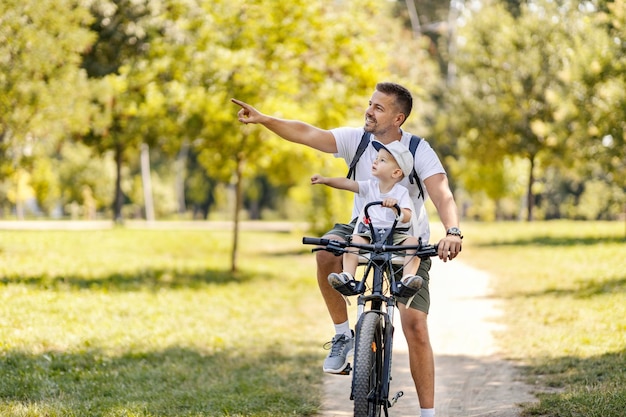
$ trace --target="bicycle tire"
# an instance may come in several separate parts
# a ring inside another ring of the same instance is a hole
[[[362,317],[356,343],[354,360],[353,383],[354,417],[380,417],[382,405],[379,401],[380,389],[383,370],[383,321],[381,315],[374,313],[365,314]]]

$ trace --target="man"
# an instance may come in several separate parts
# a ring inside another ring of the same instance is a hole
[[[284,139],[344,158],[349,165],[352,160],[364,131],[371,133],[374,139],[384,144],[399,141],[409,148],[412,134],[402,131],[401,127],[412,111],[412,96],[406,88],[394,83],[378,83],[365,113],[365,124],[363,128],[344,127],[330,130],[325,130],[300,121],[281,119],[265,115],[246,103],[232,99],[241,108],[238,113],[239,122],[260,124]],[[418,229],[413,233],[427,243],[429,238],[429,224],[424,205],[425,198],[431,197],[447,235],[438,244],[439,258],[445,261],[453,259],[461,252],[462,239],[456,205],[443,167],[435,153],[426,141],[421,140],[414,156],[415,169],[424,189],[423,194],[419,190],[417,182],[411,183],[410,178],[404,178],[401,184],[408,188],[418,217]],[[428,290],[430,259],[421,261],[417,275],[425,279],[422,289],[411,302],[410,308],[399,308],[403,331],[407,340],[411,373],[413,377],[420,403],[422,417],[434,417],[434,359],[428,333],[427,316],[430,302]],[[341,294],[333,289],[326,278],[332,273],[342,272],[341,258],[325,251],[317,251],[316,255],[318,284],[335,328],[331,351],[324,363],[324,371],[339,374],[347,364],[347,357],[353,348],[353,334],[349,326],[346,304]],[[361,199],[355,194],[351,225],[338,224],[323,237],[342,240],[353,231],[356,219],[363,206]],[[370,144],[356,165],[355,179],[362,182],[371,178],[371,166],[378,153]],[[406,304],[408,300],[399,298],[398,302]]]

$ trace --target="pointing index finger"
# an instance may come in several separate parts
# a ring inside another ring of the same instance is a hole
[[[243,108],[245,108],[247,107],[246,103],[243,102],[234,98],[231,98],[231,102],[240,106]]]

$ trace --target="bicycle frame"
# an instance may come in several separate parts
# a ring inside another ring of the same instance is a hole
[[[392,240],[398,220],[394,220],[393,226],[380,234],[371,221],[368,210],[372,205],[383,205],[378,201],[367,204],[364,209],[365,220],[371,232],[372,242],[365,244],[327,239],[303,238],[303,243],[320,245],[312,251],[325,250],[338,256],[353,248],[369,254],[362,280],[354,287],[341,292],[345,295],[358,295],[357,304],[357,319],[355,331],[355,345],[354,368],[350,398],[355,401],[355,415],[362,415],[357,410],[356,392],[360,383],[357,379],[357,363],[360,353],[359,349],[374,350],[375,358],[374,362],[376,379],[374,389],[367,393],[367,401],[372,407],[368,406],[367,415],[380,416],[380,407],[388,417],[388,411],[403,394],[400,390],[390,401],[389,397],[394,329],[393,320],[396,304],[395,294],[398,284],[394,278],[393,256],[405,255],[405,251],[415,251],[414,256],[424,258],[437,255],[437,247],[433,245],[422,245],[421,238],[418,245],[393,245]],[[363,323],[376,327],[374,338],[370,346],[360,346],[361,331],[372,331],[362,329]],[[375,337],[381,337],[383,352],[377,352],[375,346]],[[367,315],[377,315],[382,322],[375,319],[373,324]],[[395,209],[401,214],[400,207],[396,205]],[[360,401],[364,395],[359,392]]]

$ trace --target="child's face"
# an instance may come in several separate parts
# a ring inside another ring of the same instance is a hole
[[[373,176],[379,179],[384,180],[393,180],[398,181],[403,177],[402,171],[393,156],[386,150],[381,148],[378,153],[377,157],[374,161],[372,167],[372,172]]]

